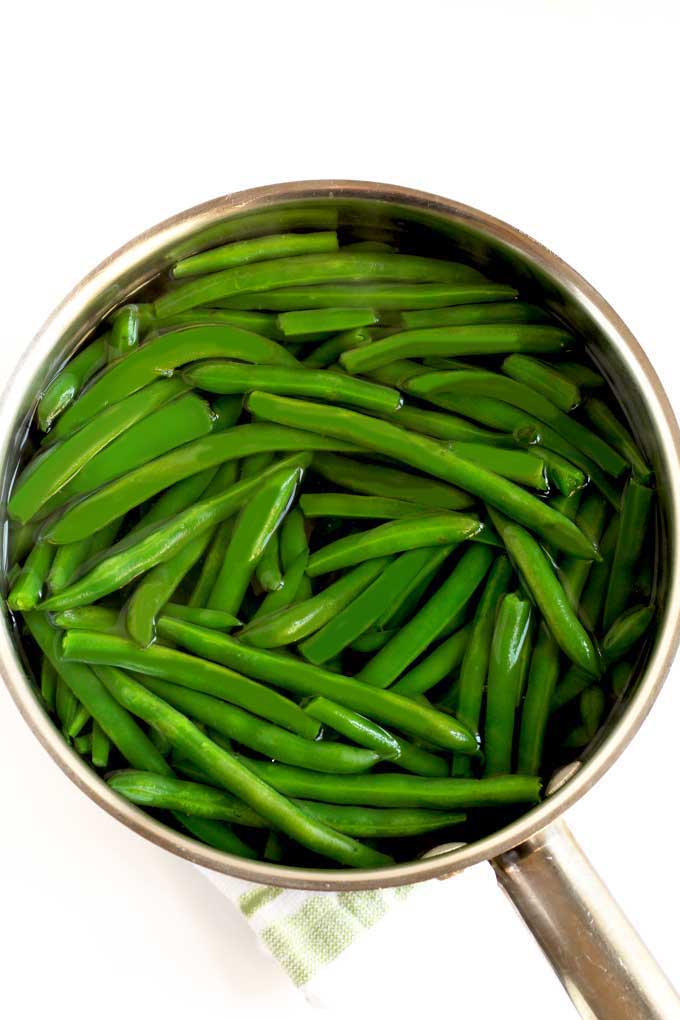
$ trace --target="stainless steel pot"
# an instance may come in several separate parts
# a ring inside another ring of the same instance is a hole
[[[670,666],[680,638],[680,551],[676,508],[680,505],[680,432],[666,396],[651,365],[629,330],[603,298],[575,271],[535,241],[506,224],[472,208],[428,194],[394,186],[342,181],[319,181],[264,187],[219,198],[169,219],[128,244],[86,277],[54,312],[27,349],[4,396],[0,410],[0,456],[3,508],[27,424],[43,385],[111,309],[144,288],[152,294],[155,277],[180,256],[219,242],[304,224],[368,227],[375,233],[407,227],[430,248],[459,253],[501,279],[519,280],[524,290],[537,295],[581,335],[616,392],[660,482],[658,585],[661,618],[658,631],[636,683],[621,701],[583,757],[554,778],[545,800],[513,823],[474,844],[445,847],[423,859],[377,871],[310,870],[245,860],[208,848],[170,829],[115,794],[68,746],[40,706],[5,613],[0,630],[0,667],[12,696],[31,729],[61,768],[87,795],[130,828],[169,851],[209,868],[262,883],[317,890],[365,889],[447,877],[479,861],[490,860],[501,883],[534,934],[583,1017],[634,1020],[680,1018],[680,1000],[585,859],[561,818],[567,808],[591,788],[627,746],[652,706]]]

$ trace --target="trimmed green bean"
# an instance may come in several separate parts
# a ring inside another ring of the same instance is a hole
[[[387,455],[455,484],[519,521],[564,551],[586,558],[593,558],[595,554],[592,545],[574,524],[521,488],[457,456],[426,437],[407,432],[389,423],[373,419],[355,412],[333,407],[319,408],[311,403],[255,392],[248,398],[248,408],[257,415],[281,423],[294,421],[311,431],[340,438],[351,436],[362,446]]]
[[[558,567],[558,577],[575,612],[578,612],[582,593],[593,565],[588,561],[567,556]],[[603,498],[596,491],[588,494],[576,518],[576,522],[583,532],[595,543],[599,543],[604,529],[607,513],[607,507]]]
[[[228,663],[265,682],[305,696],[323,696],[383,724],[424,739],[443,748],[474,754],[477,750],[476,740],[456,721],[428,707],[387,691],[378,690],[356,679],[343,676],[283,654],[246,645],[231,638],[162,617],[159,624],[162,637],[176,641],[196,654],[224,665]]]
[[[436,647],[433,652],[400,678],[392,687],[393,692],[409,696],[425,693],[451,674],[462,660],[470,635],[471,627],[463,627]]]
[[[596,632],[602,615],[619,528],[620,519],[617,514],[610,521],[604,532],[600,546],[602,560],[592,564],[581,598],[579,609],[580,617],[591,632]]]
[[[559,649],[548,627],[543,622],[538,629],[538,634],[531,658],[526,694],[522,708],[518,749],[517,772],[524,774],[535,775],[539,774],[542,758],[545,735],[553,697],[559,673]]]
[[[398,519],[424,513],[431,512],[431,508],[404,500],[385,497],[353,495],[332,492],[303,494],[299,499],[300,508],[306,517],[334,517],[355,519]]]
[[[56,705],[57,673],[49,659],[43,656],[41,660],[40,677],[40,692],[45,706],[51,711],[55,711]]]
[[[626,469],[626,462],[613,448],[597,435],[566,414],[541,394],[525,384],[491,371],[462,369],[462,370],[434,372],[409,379],[408,391],[422,398],[429,399],[430,394],[451,390],[455,395],[492,397],[517,407],[550,426],[569,443],[578,448],[606,472],[616,478]],[[345,358],[362,352],[348,352]],[[371,344],[371,351],[379,345]]]
[[[260,423],[239,426],[218,434],[207,436],[174,450],[104,486],[66,510],[54,524],[46,528],[46,538],[51,542],[62,544],[86,537],[169,486],[200,471],[249,454],[268,451],[339,450],[357,449],[354,445],[327,439],[306,431],[289,429]]]
[[[523,451],[499,448],[481,443],[453,442],[448,447],[456,454],[514,482],[546,493],[549,488],[545,464],[539,454],[538,459]]]
[[[363,838],[394,838],[412,836],[434,831],[463,823],[466,818],[465,813],[411,808],[398,808],[386,809],[323,804],[308,801],[296,800],[298,806],[313,817],[348,835]]]
[[[56,420],[73,402],[85,385],[107,361],[107,336],[87,343],[76,356],[72,358],[46,388],[40,399],[37,412],[39,427],[44,432],[50,430]]]
[[[509,773],[512,767],[512,755],[517,699],[523,657],[522,653],[528,639],[531,609],[530,603],[514,594],[507,594],[502,599],[499,606],[491,645],[488,668],[484,740],[483,744],[485,757],[484,775],[488,776]]]
[[[318,696],[313,698],[304,705],[304,710],[314,719],[335,731],[360,746],[368,748],[377,754],[382,760],[395,761],[400,757],[400,747],[397,738],[382,727],[363,716],[333,702],[322,696]]]
[[[375,652],[384,646],[396,633],[396,629],[384,630],[380,630],[374,627],[368,630],[353,640],[349,647],[353,650],[365,654],[369,654]],[[329,668],[327,661],[325,666]],[[342,672],[341,668],[337,671]]]
[[[255,568],[255,577],[263,590],[267,592],[276,592],[283,586],[283,576],[281,568],[279,549],[280,542],[279,531],[277,530],[272,533],[261,557]]]
[[[634,476],[642,483],[649,483],[653,473],[645,461],[631,435],[605,403],[597,398],[591,397],[585,402],[584,409],[587,417],[606,441],[629,463],[633,471]]]
[[[527,453],[543,462],[549,482],[557,488],[561,494],[567,497],[586,486],[588,480],[584,472],[565,458],[541,445],[532,444],[527,447]]]
[[[561,374],[557,368],[536,358],[518,354],[514,354],[505,358],[502,364],[502,372],[519,382],[526,384],[564,411],[568,413],[580,404],[581,396],[579,388],[573,381]]]
[[[340,863],[354,866],[377,867],[389,863],[390,858],[345,836],[312,819],[253,773],[243,762],[213,742],[185,717],[123,672],[109,667],[100,667],[99,671],[109,688],[127,709],[148,723],[156,725],[182,754],[195,763],[215,782],[244,801],[277,830],[284,832],[297,842]]]
[[[610,677],[610,684],[612,692],[616,698],[620,698],[625,692],[633,676],[633,665],[629,662],[623,661],[615,664],[611,670]]]
[[[483,429],[462,418],[450,413],[445,414],[404,404],[399,411],[388,415],[378,415],[410,431],[414,431],[432,437],[470,443],[479,443],[510,448],[516,445],[513,437],[500,432]]]
[[[453,547],[449,547],[420,550],[421,562],[421,569],[410,584],[404,584],[400,590],[396,590],[388,597],[383,613],[376,622],[378,629],[397,629],[405,620],[409,619],[421,601],[434,577],[443,563],[453,551]]]
[[[572,380],[575,384],[584,389],[592,389],[601,387],[605,385],[603,377],[594,371],[588,366],[579,362],[560,360],[560,372]]]
[[[360,533],[356,533],[328,544],[310,556],[307,567],[307,576],[314,577],[360,563],[366,560],[424,547],[455,545],[474,538],[482,532],[484,527],[477,517],[448,512],[444,513],[428,513],[421,516],[413,516],[403,520],[390,521]]]
[[[163,608],[163,614],[171,618],[181,620],[211,629],[222,630],[229,630],[241,624],[236,617],[222,611],[212,610],[205,608],[198,608],[167,602]]]
[[[87,666],[66,660],[60,646],[60,633],[51,626],[45,614],[32,612],[23,616],[32,636],[63,681],[79,699],[112,742],[134,767],[162,774],[168,774],[170,770],[165,760],[125,709],[121,707],[104,686],[94,671]]]
[[[200,572],[188,601],[189,607],[194,609],[206,608],[218,574],[220,570],[232,537],[234,522],[233,517],[221,523],[221,524],[209,534],[209,543],[206,554],[201,564]]]
[[[258,859],[258,853],[232,832],[228,825],[209,819],[199,818],[179,812],[173,812],[174,818],[182,827],[201,842],[217,849],[223,852],[252,859]]]
[[[556,712],[580,695],[580,693],[592,684],[593,679],[576,666],[571,666],[557,684],[553,693],[550,705],[551,712]]]
[[[312,663],[321,664],[336,656],[376,622],[384,611],[385,602],[392,592],[410,584],[422,569],[423,557],[419,550],[412,550],[385,564],[380,574],[360,594],[331,617],[326,624],[299,645],[299,651]]]
[[[400,499],[415,503],[420,507],[454,510],[468,508],[473,502],[466,494],[451,486],[427,477],[412,474],[379,464],[371,464],[321,452],[312,462],[314,472],[342,487],[358,493],[391,498],[398,491]]]
[[[250,807],[225,791],[176,778],[168,775],[160,776],[153,773],[132,769],[115,771],[107,777],[107,782],[112,789],[137,805],[164,810],[179,811],[188,815],[226,821],[245,826],[259,828],[267,826],[264,820]]]
[[[655,608],[652,604],[648,606],[636,606],[628,610],[615,621],[607,632],[602,642],[602,651],[605,662],[610,665],[624,656],[637,644],[648,629],[655,615]]]
[[[318,735],[318,727],[294,702],[257,682],[224,667],[158,644],[143,649],[118,635],[74,630],[66,632],[63,641],[63,653],[65,658],[94,665],[116,666],[165,680],[223,700],[311,740]],[[164,632],[177,628],[213,635],[218,632],[199,629],[182,621],[164,617]]]
[[[277,320],[279,327],[284,335],[296,338],[304,334],[327,333],[334,333],[362,327],[373,326],[378,320],[378,315],[370,308],[345,308],[341,307],[284,312],[278,315]]]
[[[549,321],[549,317],[545,311],[537,306],[516,301],[490,301],[484,303],[432,309],[405,311],[399,316],[401,325],[406,329],[419,329],[442,326],[461,326],[496,323],[544,323]]]
[[[176,280],[189,276],[202,275],[251,263],[297,255],[334,252],[338,250],[337,234],[331,230],[322,232],[280,234],[234,242],[190,256],[179,261],[172,269],[172,275]]]
[[[394,807],[419,807],[441,809],[488,807],[520,803],[536,803],[539,797],[540,783],[536,777],[508,775],[480,779],[458,778],[435,778],[390,774],[378,774],[340,777],[326,776],[287,766],[243,759],[245,765],[261,778],[289,796],[340,804]]]
[[[88,539],[84,539],[74,543],[57,547],[47,578],[47,584],[51,594],[64,590],[77,575],[81,567],[113,543],[120,526],[120,518],[105,526]]]
[[[604,608],[603,622],[605,631],[609,629],[615,620],[625,609],[632,591],[634,569],[640,555],[646,534],[654,496],[654,491],[631,478],[628,482],[624,491],[618,534],[612,562]]]
[[[448,621],[466,605],[483,579],[489,568],[494,556],[493,550],[483,545],[473,545],[463,552],[449,576],[425,604],[383,649],[378,652],[363,668],[358,675],[359,679],[369,685],[384,688],[389,686],[440,636]]]
[[[32,548],[20,570],[12,586],[7,598],[7,603],[10,609],[24,612],[34,609],[41,598],[53,560],[55,551],[54,547],[44,542],[38,542]]]
[[[56,626],[62,629],[77,629],[107,632],[119,630],[119,614],[118,610],[96,605],[91,605],[68,610],[53,615],[53,621]]]
[[[540,353],[552,353],[561,351],[570,340],[570,335],[558,327],[547,325],[497,323],[485,325],[443,326],[424,329],[412,329],[393,334],[366,347],[348,351],[342,354],[339,362],[351,374],[366,373],[400,359],[412,357],[421,358],[434,355],[446,356],[507,354],[515,352]]]
[[[379,761],[379,755],[372,750],[327,740],[322,741],[306,739],[216,698],[154,677],[144,676],[139,679],[145,687],[194,721],[204,723],[229,739],[254,750],[270,759],[321,772],[342,774],[366,771]]]
[[[276,316],[265,312],[261,312],[219,308],[196,308],[188,311],[154,320],[155,327],[164,330],[188,325],[209,324],[225,324],[233,326],[276,340],[282,340],[282,335],[276,321]]]
[[[309,583],[305,573],[308,557],[308,553],[302,553],[283,575],[280,587],[267,593],[251,620],[251,624],[256,620],[264,619],[288,607],[297,601],[301,601],[298,597],[303,579]],[[308,590],[311,598],[311,586]]]
[[[115,361],[129,353],[139,343],[141,331],[141,319],[139,306],[132,304],[121,308],[111,317],[111,331],[108,352],[109,361]]]
[[[387,556],[365,561],[338,579],[321,592],[304,601],[252,621],[239,634],[239,639],[249,645],[265,648],[278,647],[300,641],[319,630],[364,591],[389,563]]]
[[[345,351],[360,347],[371,342],[372,338],[370,331],[366,328],[357,328],[344,331],[316,345],[308,355],[302,359],[302,364],[309,368],[324,368],[335,363],[340,355]]]
[[[436,308],[452,305],[510,299],[517,297],[517,291],[510,286],[472,282],[455,284],[437,283],[406,283],[397,284],[383,283],[318,284],[314,286],[291,286],[265,291],[231,296],[224,301],[225,307],[241,309],[264,309],[274,311],[293,311],[302,308],[353,307],[361,306],[378,308],[382,311],[403,309]]]
[[[424,257],[398,254],[378,256],[374,253],[340,252],[335,254],[307,255],[279,259],[231,268],[190,281],[159,297],[153,304],[154,313],[160,317],[235,296],[290,287],[369,279],[373,282],[379,280],[399,282],[433,282],[453,284],[480,284],[485,282],[481,274],[468,266]],[[374,302],[363,302],[363,306],[373,307]],[[297,305],[296,308],[312,306]]]
[[[60,444],[55,444],[38,459],[34,459],[18,478],[9,501],[8,510],[11,517],[24,523],[34,517],[46,502],[57,493],[101,450],[132,425],[186,389],[186,384],[178,380],[158,380],[147,388],[133,394],[111,407],[104,408],[96,418]]]
[[[203,390],[225,394],[246,393],[255,390],[279,394],[308,397],[340,404],[346,404],[373,411],[393,413],[401,407],[402,399],[398,391],[337,372],[309,369],[304,372],[297,368],[290,369],[279,366],[249,366],[227,361],[203,361],[191,366],[183,372],[183,377],[191,384]]]
[[[108,764],[111,747],[111,740],[95,719],[93,723],[92,734],[92,747],[91,749],[92,763],[96,768],[106,768]]]
[[[558,644],[571,661],[593,676],[600,675],[600,666],[597,654],[589,636],[578,619],[564,590],[554,571],[546,554],[529,532],[495,511],[491,511],[491,518],[501,536],[511,559],[529,590]]]
[[[86,757],[90,756],[92,748],[92,737],[90,733],[73,735],[73,744],[76,751],[82,757]]]
[[[267,479],[263,474],[258,480],[260,486],[250,501],[242,510],[235,524],[225,556],[208,601],[207,608],[237,614],[254,571],[272,537],[293,500],[302,475],[298,467],[275,470]]]

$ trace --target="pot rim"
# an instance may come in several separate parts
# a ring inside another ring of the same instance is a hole
[[[238,214],[275,208],[284,202],[318,199],[362,199],[391,203],[481,231],[554,280],[574,299],[618,352],[655,425],[668,493],[668,514],[674,539],[678,531],[675,507],[680,506],[680,431],[669,401],[649,360],[628,328],[601,295],[571,267],[537,241],[508,224],[462,203],[397,185],[341,180],[296,181],[255,188],[213,199],[169,218],[126,244],[86,276],[57,307],[29,345],[9,381],[0,405],[0,464],[10,457],[18,423],[24,418],[27,395],[54,348],[75,319],[84,320],[91,309],[89,328],[125,296],[118,285],[120,277],[159,252],[222,220]],[[446,876],[512,849],[549,824],[586,793],[613,764],[637,732],[653,704],[669,670],[680,639],[680,556],[673,540],[664,618],[642,677],[619,720],[594,751],[555,792],[511,824],[478,841],[413,861],[383,869],[359,870],[294,868],[272,863],[247,860],[210,848],[162,824],[114,792],[67,744],[42,708],[13,640],[11,623],[4,605],[0,630],[0,669],[11,695],[34,735],[71,780],[94,801],[129,828],[172,853],[210,869],[260,883],[313,890],[349,890],[402,885]]]

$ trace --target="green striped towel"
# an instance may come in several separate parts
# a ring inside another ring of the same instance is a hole
[[[252,927],[261,945],[282,967],[295,986],[306,992],[311,982],[383,919],[392,906],[401,902],[408,896],[413,886],[340,893],[323,892],[317,893],[266,886],[199,869],[240,911]]]

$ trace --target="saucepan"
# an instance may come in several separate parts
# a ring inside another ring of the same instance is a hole
[[[0,664],[5,681],[25,720],[58,765],[90,798],[131,829],[169,851],[205,867],[261,883],[314,890],[340,891],[400,885],[447,877],[486,859],[492,864],[499,881],[534,934],[582,1016],[626,1020],[669,1020],[680,1015],[680,1000],[580,850],[563,821],[564,812],[596,783],[631,741],[652,706],[669,669],[680,638],[680,535],[676,508],[680,505],[680,431],[659,379],[632,334],[606,301],[576,272],[540,244],[505,223],[460,203],[396,186],[344,181],[315,181],[263,187],[221,197],[173,217],[136,238],[94,270],[62,302],[26,350],[0,406],[0,472],[4,507],[28,419],[43,385],[75,350],[82,345],[101,319],[140,290],[153,293],[154,279],[177,259],[214,244],[290,227],[301,208],[307,225],[322,226],[328,222],[376,236],[394,229],[414,231],[429,243],[452,247],[477,267],[492,271],[494,278],[518,281],[524,292],[536,295],[582,338],[616,394],[658,479],[659,507],[656,582],[661,621],[634,683],[623,695],[586,751],[552,778],[541,803],[507,826],[473,843],[442,846],[421,859],[377,871],[316,870],[242,859],[207,847],[171,829],[115,794],[66,744],[40,704],[6,613],[0,626]]]

